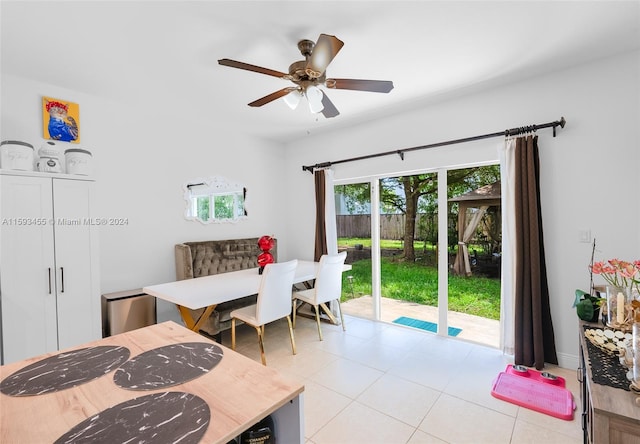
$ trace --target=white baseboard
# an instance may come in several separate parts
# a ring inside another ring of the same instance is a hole
[[[575,370],[579,367],[579,359],[578,355],[567,354],[563,353],[557,353],[558,361],[558,365],[563,368]]]

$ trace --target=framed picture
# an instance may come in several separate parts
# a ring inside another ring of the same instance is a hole
[[[42,105],[43,115],[43,135],[44,139],[55,140],[76,143],[80,143],[79,118],[79,105],[75,103],[49,97],[43,97]]]

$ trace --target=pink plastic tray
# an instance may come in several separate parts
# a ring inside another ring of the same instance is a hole
[[[506,372],[501,372],[494,382],[491,394],[496,398],[546,414],[566,420],[572,420],[575,406],[571,392],[558,384],[541,381],[535,377],[533,378],[509,372],[509,367]],[[564,386],[564,379],[562,383]]]

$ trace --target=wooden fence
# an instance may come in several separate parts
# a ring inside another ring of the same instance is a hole
[[[337,215],[337,233],[338,237],[354,238],[371,238],[371,216],[366,213],[361,215]],[[404,238],[405,214],[388,214],[380,216],[381,222],[380,233],[380,239],[396,240],[400,240]],[[417,238],[423,238],[430,233],[436,233],[437,214],[419,214],[416,221],[417,231],[416,229]]]

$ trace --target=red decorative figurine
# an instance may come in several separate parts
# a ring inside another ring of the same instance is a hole
[[[258,255],[257,261],[259,266],[259,274],[262,274],[266,265],[275,262],[273,255],[268,251],[275,246],[275,239],[271,236],[266,235],[259,238],[258,243],[259,248],[264,252]]]

